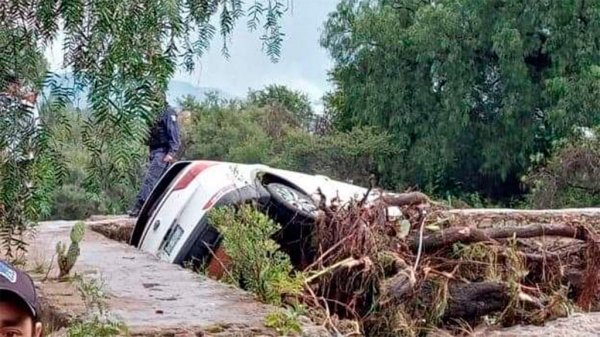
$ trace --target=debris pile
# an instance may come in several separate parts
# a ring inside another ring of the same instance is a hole
[[[321,212],[311,238],[316,254],[306,270],[308,276],[305,302],[326,312],[325,323],[335,329],[334,319],[346,319],[358,322],[362,333],[368,336],[411,336],[442,327],[457,331],[482,323],[510,326],[516,324],[537,324],[578,311],[600,310],[600,253],[599,218],[588,218],[585,214],[554,211],[449,210],[435,203],[422,193],[408,193],[392,197],[383,197],[372,205],[358,200],[349,205],[320,206]],[[401,207],[404,219],[391,219],[387,213],[390,206]]]

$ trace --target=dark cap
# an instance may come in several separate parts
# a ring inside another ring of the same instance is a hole
[[[39,306],[36,289],[33,281],[29,275],[22,271],[14,267],[5,261],[0,260],[0,293],[2,292],[11,293],[24,302],[35,320],[39,315]]]

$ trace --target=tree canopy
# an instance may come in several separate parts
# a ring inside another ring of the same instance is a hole
[[[11,255],[13,246],[25,248],[18,236],[40,217],[50,212],[48,203],[52,189],[60,185],[68,169],[61,148],[53,137],[53,126],[59,125],[69,131],[70,120],[63,109],[77,89],[86,87],[91,113],[81,131],[81,140],[89,152],[90,161],[84,183],[88,190],[97,194],[111,186],[135,180],[130,168],[140,163],[139,142],[147,134],[147,124],[163,107],[163,94],[170,79],[178,68],[192,70],[217,35],[221,36],[223,54],[227,56],[229,39],[236,22],[246,18],[248,29],[262,31],[260,37],[264,44],[267,56],[276,62],[279,58],[283,34],[279,23],[288,3],[281,0],[257,0],[247,5],[241,0],[13,0],[0,2],[0,90],[4,91],[8,82],[15,77],[36,90],[48,85],[52,90],[49,100],[42,100],[44,116],[38,125],[30,122],[35,115],[33,111],[15,106],[2,113],[0,125],[25,124],[24,128],[5,127],[0,129],[0,245]],[[63,64],[74,73],[75,88],[61,88],[60,78],[48,73],[42,50],[60,34],[64,37]],[[6,148],[19,138],[19,151],[7,154]],[[20,152],[33,153],[33,159],[23,162]],[[117,190],[116,195],[125,195]]]
[[[416,185],[437,192],[451,190],[475,191],[501,198],[519,191],[519,179],[529,165],[531,155],[548,152],[551,141],[565,135],[573,125],[586,126],[600,122],[600,15],[600,3],[582,0],[548,1],[511,1],[443,0],[434,2],[415,0],[377,0],[367,1],[343,0],[328,19],[322,42],[336,62],[331,74],[336,90],[328,98],[329,108],[339,129],[348,130],[357,125],[368,125],[390,132],[403,155],[385,160],[382,173],[389,186],[398,187]]]
[[[270,85],[260,90],[251,90],[248,95],[248,99],[249,103],[262,107],[269,106],[276,108],[284,109],[291,114],[297,124],[307,129],[309,128],[314,117],[314,113],[308,95],[299,91],[290,89],[283,85]]]

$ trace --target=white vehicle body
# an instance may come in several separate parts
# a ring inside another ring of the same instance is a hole
[[[203,240],[216,240],[216,233],[209,233],[212,229],[207,224],[206,214],[216,205],[224,205],[268,198],[260,177],[265,177],[289,186],[312,197],[315,202],[319,201],[318,189],[325,195],[327,202],[336,199],[343,203],[355,199],[363,198],[368,189],[329,179],[325,176],[311,175],[277,169],[262,165],[251,165],[206,161],[192,161],[175,163],[163,177],[142,209],[131,240],[131,244],[168,262],[180,264],[192,257],[199,255],[198,250],[210,246],[211,242],[197,242]],[[377,194],[371,194],[368,199],[376,198]]]

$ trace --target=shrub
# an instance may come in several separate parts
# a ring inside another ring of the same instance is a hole
[[[85,280],[80,275],[76,275],[73,280],[86,306],[86,312],[84,316],[73,324],[67,328],[67,337],[114,337],[118,336],[129,335],[127,327],[124,323],[116,319],[109,313],[106,301],[107,297],[100,280]]]
[[[250,206],[245,205],[237,209],[230,207],[213,209],[210,215],[210,219],[220,232],[223,238],[222,244],[226,253],[231,259],[226,279],[233,284],[239,284],[243,289],[253,292],[264,302],[275,305],[282,305],[284,295],[296,295],[301,292],[303,284],[303,274],[294,272],[289,256],[279,250],[279,245],[271,238],[278,229],[278,225],[266,216]]]
[[[328,175],[333,178],[342,180],[365,186],[369,185],[369,174],[378,172],[378,162],[388,157],[397,155],[398,151],[391,146],[391,140],[388,134],[381,132],[373,128],[356,128],[348,132],[335,132],[324,135],[314,135],[299,131],[290,132],[288,136],[284,141],[284,147],[276,165],[308,173]]]
[[[523,180],[531,189],[528,198],[529,204],[534,207],[539,208],[586,207],[600,205],[600,165],[600,141],[597,136],[598,130],[593,131],[586,129],[556,143],[552,152],[547,158],[539,156],[535,159],[539,164],[531,170]]]
[[[55,220],[77,220],[84,219],[94,214],[102,214],[107,213],[107,201],[102,197],[96,196],[89,193],[83,188],[79,186],[69,184],[61,186],[54,194],[54,202],[51,211],[50,219]]]

